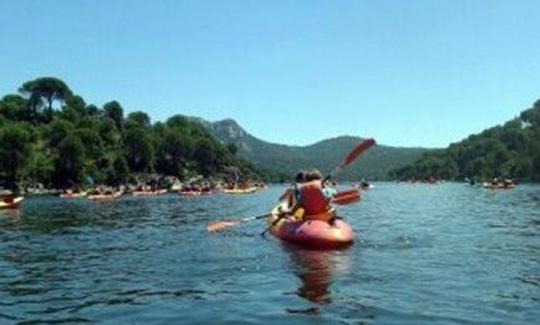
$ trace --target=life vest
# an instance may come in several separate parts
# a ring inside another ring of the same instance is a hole
[[[329,202],[322,192],[322,184],[320,180],[316,180],[314,181],[308,182],[302,185],[300,189],[302,200],[302,205],[304,209],[307,216],[318,216],[327,213],[330,209]]]

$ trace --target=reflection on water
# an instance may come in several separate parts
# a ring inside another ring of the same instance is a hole
[[[290,256],[296,267],[294,271],[301,281],[302,285],[298,288],[297,292],[298,296],[320,305],[331,304],[332,300],[330,287],[336,276],[341,276],[349,272],[350,268],[350,257],[347,253],[347,249],[339,250],[312,250],[288,244],[283,244],[284,249]]]

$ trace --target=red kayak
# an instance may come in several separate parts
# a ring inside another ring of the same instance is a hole
[[[350,226],[342,220],[338,219],[330,223],[325,221],[315,220],[301,221],[292,216],[281,218],[278,212],[279,208],[286,209],[286,203],[283,203],[274,208],[267,220],[268,225],[273,225],[270,229],[270,233],[276,237],[282,240],[302,245],[307,247],[319,249],[330,249],[343,247],[352,244],[354,240],[354,233]]]
[[[24,199],[24,197],[20,196],[16,197],[12,196],[8,196],[1,199],[0,200],[0,209],[14,209],[18,208]]]

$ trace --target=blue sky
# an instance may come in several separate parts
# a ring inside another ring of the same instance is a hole
[[[538,23],[539,1],[474,0],[422,1],[313,1],[76,1],[0,1],[2,24],[0,32],[0,95],[15,92],[23,82],[42,76],[58,76],[90,103],[101,105],[110,100],[118,100],[126,111],[145,110],[156,122],[177,113],[199,116],[212,121],[230,117],[238,121],[247,131],[264,140],[280,143],[305,145],[327,138],[341,135],[372,136],[380,143],[401,146],[441,147],[516,116],[540,97],[540,29]]]

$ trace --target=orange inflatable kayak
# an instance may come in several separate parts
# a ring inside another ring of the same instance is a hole
[[[301,221],[291,216],[280,218],[279,209],[286,209],[287,206],[285,202],[277,206],[273,209],[271,215],[267,218],[267,222],[270,227],[271,224],[270,233],[279,239],[312,248],[321,249],[329,249],[347,246],[353,243],[354,239],[354,233],[351,227],[341,219],[336,219],[332,222],[328,222],[319,220],[315,220]]]

